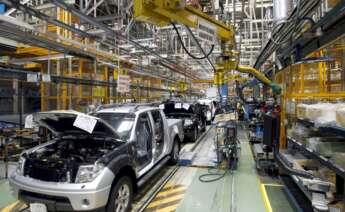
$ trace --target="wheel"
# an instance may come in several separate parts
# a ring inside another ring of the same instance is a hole
[[[207,122],[205,121],[201,130],[203,132],[207,131],[206,130]]]
[[[106,210],[108,212],[128,212],[131,210],[131,206],[133,194],[133,187],[132,182],[130,178],[126,176],[122,176],[124,177],[119,178],[118,182],[113,187],[111,192]]]
[[[198,130],[196,126],[194,129],[192,140],[194,142],[196,142],[198,138]]]
[[[175,139],[172,150],[170,154],[170,158],[169,163],[171,165],[176,165],[178,163],[179,159],[180,148],[179,141]]]

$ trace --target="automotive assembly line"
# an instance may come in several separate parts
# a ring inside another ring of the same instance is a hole
[[[98,211],[113,212],[187,212],[191,211],[210,212],[327,212],[345,212],[345,44],[345,0],[0,0],[0,212]]]

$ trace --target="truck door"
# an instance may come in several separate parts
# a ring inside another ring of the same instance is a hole
[[[165,145],[164,138],[165,133],[164,132],[164,124],[162,116],[159,110],[152,110],[151,113],[153,121],[154,128],[153,129],[154,133],[153,148],[154,149],[153,153],[154,155],[153,156],[155,161],[159,160],[163,154],[164,149]]]
[[[147,166],[152,163],[153,158],[152,154],[153,132],[150,120],[148,113],[147,114],[146,112],[139,115],[137,125],[135,130],[136,136],[136,160],[138,167],[139,171],[145,168],[149,168]]]

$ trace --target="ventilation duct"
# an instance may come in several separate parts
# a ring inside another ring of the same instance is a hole
[[[275,26],[276,26],[286,21],[292,9],[292,0],[273,0],[273,21]]]

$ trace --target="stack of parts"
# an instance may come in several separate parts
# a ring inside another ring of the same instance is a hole
[[[341,127],[345,127],[345,108],[341,108],[342,109],[338,109],[336,112],[336,124]]]
[[[345,169],[345,165],[344,160],[345,162],[345,153],[334,153],[332,156],[331,161],[338,165],[344,169]]]
[[[304,104],[298,104],[297,107],[297,117],[301,119],[306,119],[306,113],[307,107],[310,105]]]
[[[344,138],[338,137],[314,137],[307,139],[306,147],[311,149],[326,157],[332,157],[334,153],[338,153],[345,152],[345,142]]]
[[[298,125],[294,125],[291,129],[288,129],[287,134],[288,132],[288,136],[304,145],[306,145],[308,138],[315,137],[332,137],[333,135],[333,134],[328,132],[324,132],[317,130],[313,128],[308,128],[301,124],[296,124]]]
[[[318,125],[328,125],[336,123],[341,125],[339,126],[345,126],[345,104],[341,103],[319,103],[310,105],[304,104],[299,104],[297,107],[297,114],[298,118],[303,119],[307,119],[313,122]]]
[[[303,184],[308,190],[320,192],[325,193],[327,198],[327,202],[331,202],[334,198],[333,193],[335,192],[335,188],[336,176],[334,172],[331,172],[321,166],[319,162],[311,159],[307,159],[303,160],[294,160],[294,168],[301,170],[307,171],[311,173],[315,176],[315,179],[311,179],[301,178],[300,179]]]

